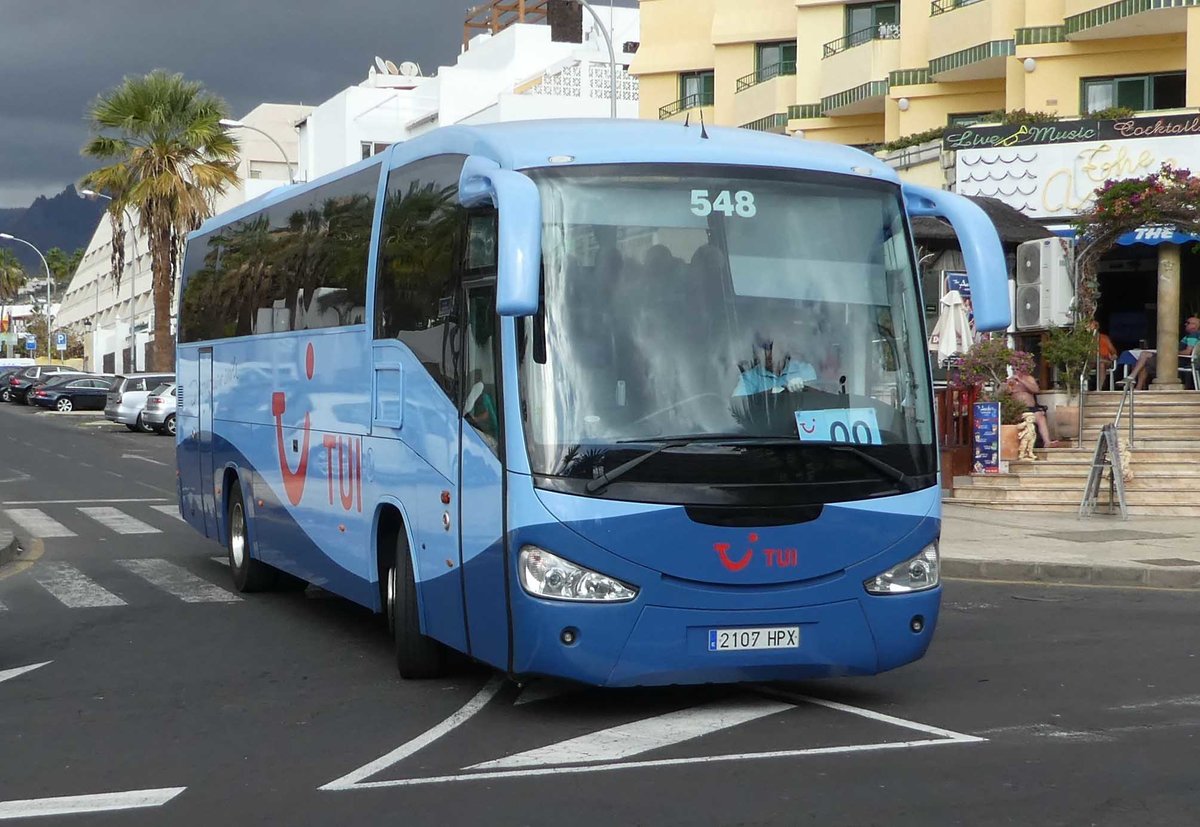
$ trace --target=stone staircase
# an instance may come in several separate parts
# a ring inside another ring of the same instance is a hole
[[[1125,484],[1126,502],[1130,515],[1200,516],[1200,393],[1193,391],[1146,391],[1136,393],[1134,405],[1133,479]],[[1010,462],[1008,474],[956,476],[949,501],[1003,509],[1069,512],[1078,511],[1101,426],[1113,421],[1123,393],[1119,392],[1092,392],[1087,395],[1082,446],[1037,451],[1038,461]],[[1108,511],[1107,477],[1102,488],[1097,511]],[[1121,445],[1127,443],[1129,411],[1124,412],[1120,429]]]

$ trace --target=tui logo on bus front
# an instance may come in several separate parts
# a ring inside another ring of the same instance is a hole
[[[326,453],[326,462],[329,505],[335,505],[334,470],[336,464],[338,482],[337,499],[345,511],[362,511],[362,437],[325,434],[321,441]],[[298,506],[303,498],[307,479],[311,436],[311,414],[305,411],[302,427],[303,435],[298,465],[293,471],[286,454],[283,418],[287,411],[286,393],[277,391],[272,394],[272,411],[275,421],[276,442],[281,476],[287,497],[293,506]],[[310,342],[306,347],[305,370],[308,381],[312,380],[315,367],[315,355],[313,346]]]
[[[717,554],[722,565],[729,571],[738,572],[748,567],[754,558],[756,550],[754,544],[758,542],[760,536],[756,533],[749,533],[748,538],[748,546],[743,555],[735,559],[730,555],[731,543],[715,543],[713,547]],[[793,567],[798,565],[798,551],[794,548],[769,548],[761,550],[766,567]]]

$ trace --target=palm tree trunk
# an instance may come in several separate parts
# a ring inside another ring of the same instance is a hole
[[[166,216],[160,216],[161,224],[151,233],[152,255],[152,288],[154,312],[154,342],[150,370],[164,372],[175,371],[174,353],[175,349],[170,327],[170,316],[173,280],[171,249],[172,245],[172,228]]]

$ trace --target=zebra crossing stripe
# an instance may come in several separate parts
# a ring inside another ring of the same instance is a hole
[[[18,509],[8,509],[3,512],[6,516],[34,537],[41,539],[67,537],[75,537],[75,533],[39,509],[29,508],[22,508]]]
[[[188,603],[215,602],[240,602],[240,597],[205,580],[178,566],[163,559],[153,558],[115,560],[118,565],[148,581],[153,585]]]
[[[8,610],[7,606],[2,602],[0,602],[0,612],[3,612]]]
[[[69,608],[88,608],[126,605],[125,601],[100,586],[70,564],[52,563],[43,563],[32,570],[32,577],[54,597]]]
[[[183,519],[180,515],[178,505],[152,505],[151,508],[159,512],[172,517],[183,522]]]
[[[156,528],[133,517],[113,507],[79,507],[79,511],[117,533],[124,535],[147,534],[161,533],[160,529]]]

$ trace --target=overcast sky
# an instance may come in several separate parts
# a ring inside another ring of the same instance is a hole
[[[426,74],[453,62],[459,51],[466,8],[483,0],[0,0],[0,207],[27,206],[38,194],[55,195],[94,166],[79,154],[89,135],[84,112],[97,95],[119,84],[124,76],[163,67],[200,81],[227,101],[234,117],[240,117],[261,102],[317,104],[364,79],[375,55],[418,62]],[[616,6],[635,6],[635,0],[615,0]]]

